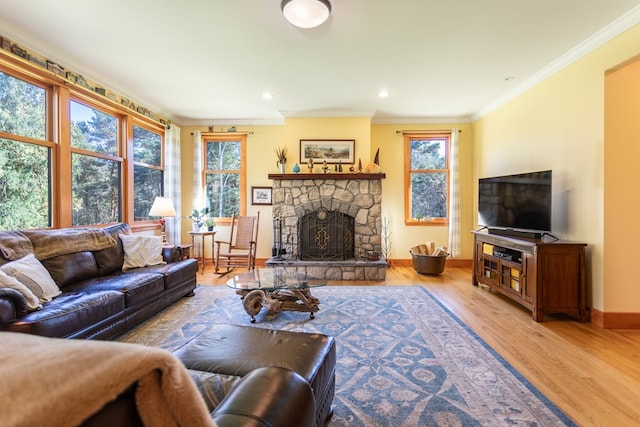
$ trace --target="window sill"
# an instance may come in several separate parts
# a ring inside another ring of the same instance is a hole
[[[435,220],[424,220],[420,221],[414,220],[405,220],[405,225],[408,226],[447,226],[449,225],[448,221],[443,220],[439,221]]]
[[[160,230],[161,227],[159,219],[155,221],[150,221],[129,223],[132,232],[137,232],[153,230]]]

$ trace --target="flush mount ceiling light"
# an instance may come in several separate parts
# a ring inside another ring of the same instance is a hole
[[[298,27],[307,29],[317,27],[326,21],[330,15],[331,5],[329,0],[282,0],[281,7],[283,14],[290,23]]]

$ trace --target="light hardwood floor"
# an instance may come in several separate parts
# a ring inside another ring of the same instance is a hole
[[[419,275],[410,267],[388,268],[386,282],[365,282],[341,281],[329,282],[330,285],[371,285],[400,286],[421,285],[458,317],[545,395],[581,426],[640,426],[640,330],[607,330],[563,316],[547,316],[544,322],[536,323],[526,309],[482,287],[476,287],[471,284],[471,270],[467,268],[446,268],[443,274],[435,277]],[[224,285],[229,277],[219,278],[208,265],[203,275],[198,274],[198,283],[205,285]]]

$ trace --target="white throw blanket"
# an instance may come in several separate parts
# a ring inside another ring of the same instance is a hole
[[[183,364],[168,351],[141,345],[112,342],[56,339],[11,332],[0,332],[0,412],[3,426],[54,426],[59,427],[79,425],[136,382],[138,383],[135,394],[137,408],[145,426],[161,427],[178,426],[188,427],[215,426],[204,401]]]

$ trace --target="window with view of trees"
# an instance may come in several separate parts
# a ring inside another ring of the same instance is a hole
[[[113,223],[122,220],[122,197],[121,193],[122,171],[122,162],[120,138],[120,126],[118,117],[73,100],[70,103],[70,113],[72,164],[73,226],[82,225]]]
[[[134,183],[134,217],[137,221],[151,219],[148,215],[155,197],[163,195],[163,150],[162,135],[139,126],[133,125],[133,132]]]
[[[148,212],[155,196],[162,194],[164,169],[164,126],[123,106],[110,101],[83,87],[65,84],[60,79],[32,64],[15,61],[7,52],[0,50],[0,230],[98,225],[126,221],[134,228],[157,226],[157,221],[149,221]]]
[[[204,139],[205,152],[204,161],[204,181],[207,206],[211,211],[211,217],[230,218],[234,212],[244,213],[244,178],[245,136],[230,138]]]
[[[405,134],[405,223],[410,224],[440,224],[448,222],[448,209],[449,201],[448,191],[449,173],[448,156],[449,134]]]
[[[48,117],[47,112],[47,102],[51,89],[7,74],[0,70],[0,204],[2,211],[0,218],[0,230],[49,227],[52,221],[51,192],[51,154],[54,144],[47,140]]]

